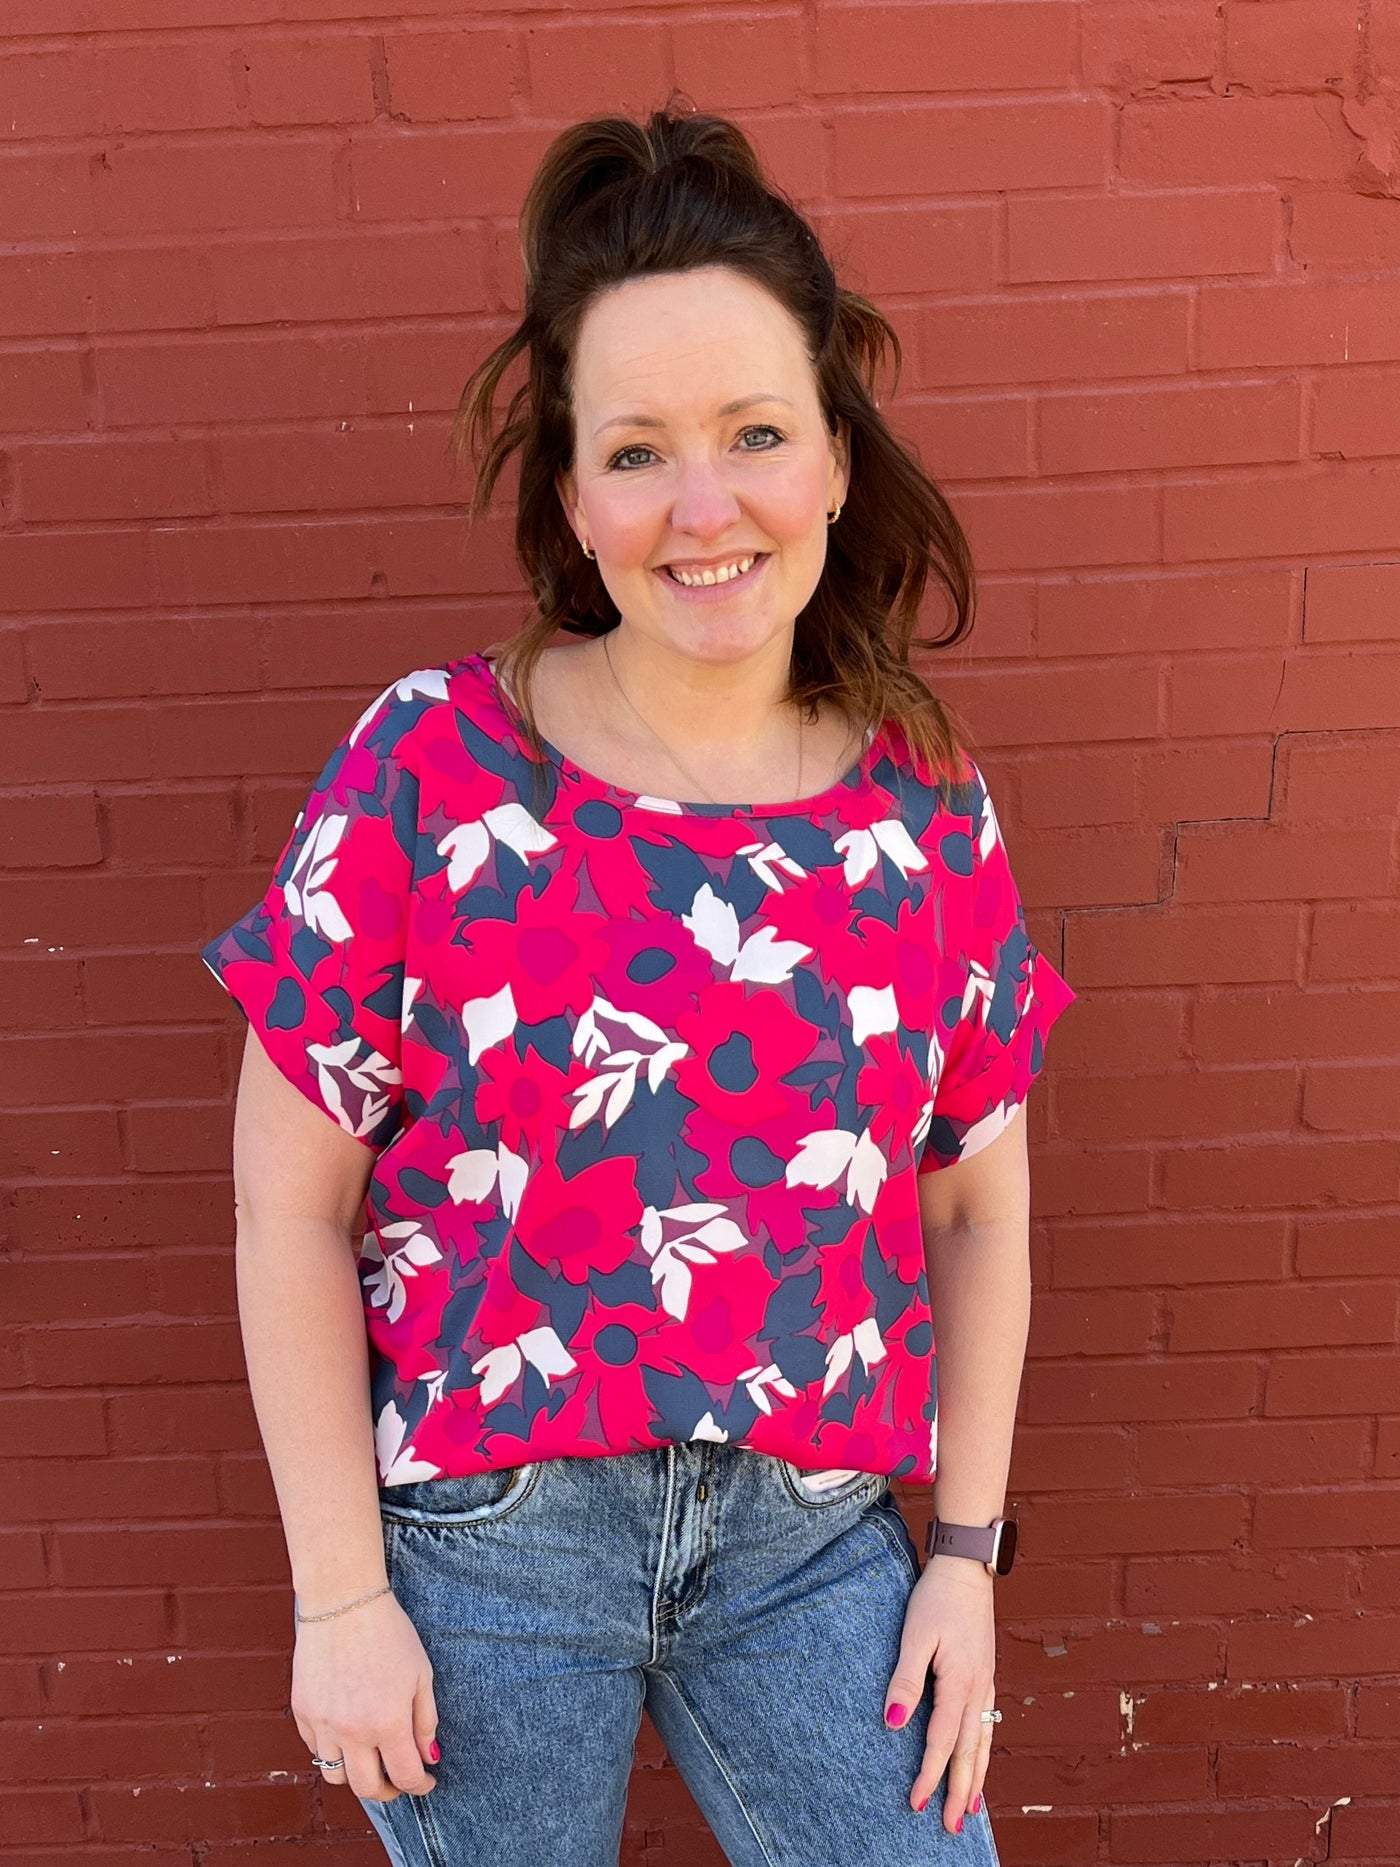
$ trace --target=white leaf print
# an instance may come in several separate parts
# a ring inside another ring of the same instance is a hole
[[[662,1233],[661,1216],[655,1208],[648,1206],[644,1210],[640,1228],[641,1240],[649,1256],[654,1256],[661,1247],[663,1240]]]
[[[546,1386],[551,1376],[562,1376],[573,1372],[577,1365],[552,1327],[542,1326],[523,1332],[518,1339],[519,1346],[527,1360],[545,1378]]]
[[[342,944],[351,937],[352,928],[329,886],[336,868],[336,852],[347,828],[348,818],[344,812],[327,812],[319,818],[307,836],[284,888],[285,901],[304,923],[332,944]]]
[[[571,1045],[573,1053],[591,1065],[599,1053],[606,1053],[608,1045],[595,1017],[596,998],[594,1005],[587,1008],[577,1021]]]
[[[567,1093],[577,1098],[569,1125],[571,1131],[581,1128],[598,1115],[603,1099],[611,1085],[607,1077],[599,1075],[577,1085]]]
[[[400,1024],[402,1033],[407,1033],[412,1019],[412,1008],[424,983],[424,979],[406,975],[404,981],[401,1008]]]
[[[473,1371],[483,1376],[480,1391],[482,1405],[488,1407],[496,1403],[514,1384],[519,1377],[522,1366],[522,1352],[514,1342],[497,1347],[472,1364]]]
[[[969,961],[970,969],[960,1008],[960,1016],[966,1019],[980,997],[983,1005],[981,1019],[985,1022],[986,1008],[994,994],[996,984],[984,966],[974,959]]]
[[[540,853],[556,846],[558,839],[517,800],[486,810],[484,820],[492,835],[523,860],[527,862],[530,855]]]
[[[637,807],[674,815],[681,815],[681,806],[678,801],[650,795],[638,795],[636,802]]]
[[[1002,1103],[996,1106],[968,1129],[963,1137],[958,1159],[968,1158],[990,1143],[1009,1123],[1018,1105]]]
[[[745,1234],[736,1222],[726,1216],[718,1216],[702,1225],[695,1235],[699,1240],[716,1251],[731,1251],[739,1249],[746,1243]]]
[[[746,846],[737,852],[748,860],[753,871],[770,891],[782,892],[783,887],[781,876],[774,871],[782,870],[795,879],[804,879],[808,872],[788,854],[779,843],[770,841],[766,843],[758,842]]]
[[[630,1105],[635,1088],[636,1078],[636,1068],[627,1068],[620,1073],[607,1100],[604,1116],[604,1126],[609,1129],[620,1119]]]
[[[733,906],[717,897],[708,882],[696,893],[690,913],[680,917],[700,946],[721,964],[730,965],[739,951],[739,922]]]
[[[823,1397],[827,1396],[851,1363],[853,1352],[853,1335],[843,1334],[836,1337],[826,1352],[827,1371],[823,1384]]]
[[[692,1241],[673,1241],[670,1249],[679,1256],[692,1263],[712,1264],[717,1261],[715,1254],[699,1244]]]
[[[906,878],[911,871],[919,871],[928,867],[928,858],[910,835],[902,819],[892,818],[878,821],[871,826],[871,831],[879,845]]]
[[[888,1176],[888,1164],[884,1154],[867,1130],[863,1130],[853,1150],[847,1178],[847,1200],[867,1213],[871,1212],[881,1187]]]
[[[372,1048],[363,1060],[355,1060],[364,1043],[354,1036],[338,1044],[309,1043],[306,1048],[309,1060],[315,1065],[320,1094],[340,1125],[358,1139],[373,1133],[390,1106],[390,1091],[402,1083],[402,1069]],[[352,1104],[359,1113],[351,1114]]]
[[[410,1446],[405,1450],[404,1443],[407,1425],[392,1398],[381,1411],[375,1426],[376,1459],[385,1485],[408,1483],[440,1475],[441,1468],[417,1457]]]
[[[873,1365],[886,1357],[887,1350],[879,1331],[877,1319],[873,1316],[867,1318],[857,1325],[853,1336],[854,1344],[867,1371]]]
[[[348,743],[354,747],[375,716],[391,697],[405,702],[418,698],[445,700],[447,693],[447,673],[445,668],[428,668],[410,672],[387,687],[367,706],[348,735]]]
[[[391,1323],[397,1322],[403,1313],[407,1300],[406,1281],[417,1276],[419,1268],[441,1261],[442,1253],[437,1243],[425,1234],[417,1220],[403,1220],[380,1226],[367,1232],[362,1243],[361,1259],[380,1263],[380,1269],[367,1280],[365,1287],[372,1303],[386,1309],[386,1319]],[[402,1241],[391,1248],[386,1248],[385,1239],[397,1239]]]
[[[734,980],[768,983],[778,983],[791,978],[793,968],[802,960],[810,956],[813,949],[800,942],[778,940],[775,928],[770,925],[762,928],[744,942],[733,964],[731,975]]]
[[[707,1440],[723,1443],[728,1441],[730,1433],[715,1422],[711,1410],[707,1412],[697,1424],[690,1438],[694,1440]]]
[[[671,1066],[689,1054],[689,1046],[679,1041],[663,1045],[647,1059],[647,1085],[653,1092],[657,1090]]]
[[[485,824],[479,820],[457,824],[441,838],[436,847],[437,854],[448,858],[447,883],[452,893],[460,893],[476,878],[490,850],[490,838]]]
[[[797,1389],[782,1374],[777,1364],[769,1364],[765,1367],[757,1367],[740,1377],[745,1383],[751,1399],[766,1414],[771,1414],[772,1408],[768,1395],[768,1388],[787,1397],[795,1397]]]
[[[847,1000],[852,1016],[852,1036],[857,1045],[864,1045],[871,1036],[892,1033],[898,1028],[898,1008],[893,986],[874,987],[857,985],[848,990]]]
[[[457,1203],[469,1202],[478,1203],[490,1200],[497,1182],[499,1167],[498,1152],[493,1149],[471,1149],[455,1155],[448,1161],[448,1189],[450,1198]]]
[[[501,1143],[498,1148],[498,1176],[503,1208],[507,1219],[514,1222],[528,1177],[529,1164],[527,1159],[517,1154]]]
[[[871,831],[866,829],[853,829],[835,840],[834,847],[844,860],[843,878],[847,886],[856,887],[865,881],[876,866],[879,858],[879,847]]]
[[[974,765],[978,781],[982,788],[982,813],[977,840],[979,854],[985,863],[998,846],[1001,838],[999,821],[993,800],[979,769]]]
[[[785,1182],[789,1185],[809,1185],[824,1187],[832,1185],[849,1167],[857,1136],[849,1131],[834,1129],[816,1131],[800,1138],[797,1151],[785,1170]]]
[[[517,1026],[518,1014],[508,980],[495,994],[465,1002],[462,1007],[462,1017],[468,1039],[470,1062],[474,1065],[485,1050],[509,1037]]]
[[[911,1144],[916,1163],[930,1131],[934,1100],[930,1097],[922,1103],[920,1110],[911,1135]]]
[[[724,1213],[726,1209],[722,1203],[708,1202],[691,1202],[664,1209],[664,1216],[683,1222],[696,1222],[718,1217]]]
[[[680,1321],[686,1317],[692,1284],[692,1274],[688,1266],[676,1258],[669,1247],[665,1247],[654,1262],[652,1272],[654,1281],[658,1281],[662,1306],[667,1313]]]

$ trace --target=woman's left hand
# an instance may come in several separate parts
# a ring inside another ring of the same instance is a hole
[[[993,1579],[982,1565],[961,1557],[943,1554],[931,1556],[908,1600],[898,1662],[885,1699],[887,1721],[892,1706],[903,1706],[906,1714],[895,1721],[902,1726],[920,1701],[932,1665],[936,1684],[923,1761],[912,1788],[911,1803],[916,1810],[924,1806],[948,1768],[950,1776],[943,1810],[945,1830],[956,1832],[969,1805],[980,1795],[987,1768],[995,1723],[980,1716],[994,1701],[995,1641]]]

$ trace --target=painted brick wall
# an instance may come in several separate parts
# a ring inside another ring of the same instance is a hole
[[[0,1661],[0,1862],[35,1867],[381,1867],[356,1804],[318,1783],[286,1710],[288,1571],[241,1368],[233,1289],[229,1103],[242,1029],[194,954],[258,893],[328,747],[382,684],[508,632],[522,610],[502,518],[467,540],[443,442],[461,381],[519,301],[512,216],[539,152],[567,118],[658,103],[673,82],[739,120],[906,339],[907,371],[891,413],[956,500],[984,575],[984,615],[971,647],[930,672],[976,724],[1037,937],[1081,994],[1033,1098],[1035,1311],[1010,1492],[1025,1555],[999,1593],[1001,1725],[987,1795],[1006,1865],[1393,1863],[1400,1854],[1400,1006],[1396,812],[1400,749],[1400,12],[1389,0],[979,0],[956,4],[535,7],[526,0],[5,0],[0,12],[0,1135],[4,1169]],[[624,1860],[698,1867],[721,1858],[649,1730],[640,1745]]]

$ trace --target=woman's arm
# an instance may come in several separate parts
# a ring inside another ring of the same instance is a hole
[[[239,1309],[250,1388],[280,1511],[300,1611],[324,1615],[385,1587],[386,1573],[369,1389],[367,1338],[353,1250],[353,1231],[374,1162],[372,1152],[335,1124],[277,1070],[250,1024],[240,1080],[234,1139]],[[290,1709],[312,1756],[334,1760],[323,1779],[376,1802],[432,1792],[437,1720],[431,1664],[414,1627],[393,1593],[379,1593],[344,1614],[297,1628]]]
[[[935,1513],[949,1521],[981,1526],[1002,1514],[1029,1321],[1029,1185],[1024,1103],[996,1139],[962,1161],[919,1176],[919,1196],[935,1338],[938,1424],[934,1492]],[[955,1833],[985,1778],[994,1726],[980,1717],[994,1699],[995,1627],[992,1577],[982,1564],[951,1554],[931,1556],[910,1596],[895,1673],[886,1695],[887,1710],[901,1704],[910,1715],[934,1674],[934,1692],[922,1763],[910,1793],[912,1805],[920,1809],[948,1770],[942,1823]]]
[[[353,1225],[363,1203],[374,1156],[369,1149],[329,1121],[277,1070],[250,1025],[240,1080],[234,1135],[234,1174],[237,1221],[236,1262],[241,1333],[253,1404],[275,1488],[299,1606],[307,1615],[326,1611],[384,1584],[386,1578],[368,1387],[368,1351],[353,1246]]]
[[[919,1176],[920,1203],[936,1353],[938,1407],[934,1512],[945,1521],[983,1526],[1003,1513],[1017,1404],[1030,1320],[1029,1209],[1030,1192],[1024,1103],[996,1140],[963,1162]],[[972,1567],[965,1558],[943,1553],[930,1561],[966,1572]]]

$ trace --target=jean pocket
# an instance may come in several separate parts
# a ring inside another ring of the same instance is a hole
[[[382,1489],[379,1494],[380,1516],[387,1523],[445,1528],[498,1522],[518,1509],[535,1491],[543,1465],[542,1460],[513,1467],[449,1477],[440,1477]]]
[[[858,1496],[874,1498],[888,1482],[885,1474],[865,1472],[848,1468],[803,1468],[790,1461],[779,1459],[778,1464],[785,1488],[791,1497],[804,1508],[821,1510]]]

